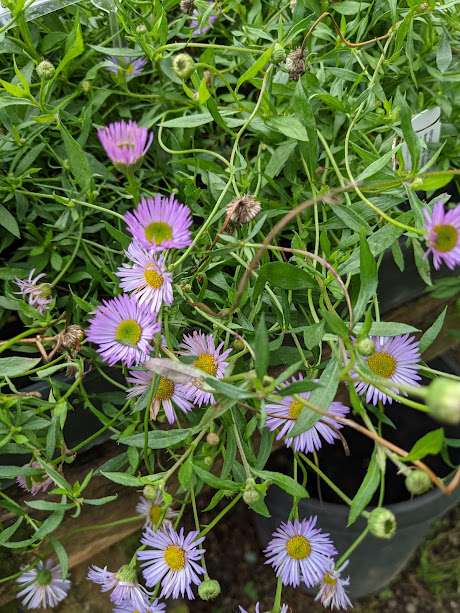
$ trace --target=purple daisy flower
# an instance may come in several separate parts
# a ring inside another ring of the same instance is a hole
[[[181,249],[191,245],[190,227],[192,220],[189,208],[176,200],[174,194],[167,197],[158,194],[153,198],[142,198],[136,210],[125,214],[125,220],[132,235],[142,246],[150,250],[157,251],[173,248]]]
[[[177,533],[170,525],[155,532],[147,527],[141,539],[142,544],[152,548],[137,553],[139,559],[142,563],[144,578],[148,587],[154,586],[161,581],[162,590],[161,597],[183,598],[186,593],[189,599],[195,599],[190,585],[198,585],[202,582],[199,576],[205,572],[199,563],[205,550],[198,547],[204,541],[204,537],[198,538],[198,531],[191,531],[185,537],[183,527]]]
[[[390,379],[398,383],[416,384],[421,379],[418,374],[419,364],[421,358],[418,341],[407,334],[393,337],[371,337],[377,349],[371,356],[364,358],[371,372],[378,376]],[[363,382],[355,383],[355,388],[358,393],[366,396],[366,402],[377,405],[379,400],[385,403],[392,403],[392,399],[382,391],[370,384]]]
[[[308,430],[294,437],[288,436],[301,412],[304,405],[298,400],[291,396],[287,396],[277,403],[273,403],[266,406],[267,413],[266,426],[272,431],[280,429],[276,437],[277,441],[285,438],[285,445],[292,448],[297,452],[312,452],[321,448],[322,444],[321,436],[328,444],[333,444],[335,440],[340,438],[337,431],[344,426],[336,421],[333,416],[343,417],[348,414],[350,408],[339,402],[332,402],[328,410],[328,415],[323,416]],[[303,380],[301,373],[297,378],[293,377],[286,385]],[[303,392],[296,395],[307,400],[310,396],[310,392]]]
[[[113,613],[162,613],[166,611],[166,606],[164,603],[160,603],[156,598],[153,603],[144,605],[142,607],[138,607],[134,604],[130,602],[126,602],[115,608]]]
[[[110,598],[113,603],[120,606],[124,603],[132,604],[137,609],[148,605],[149,601],[149,593],[138,582],[135,568],[129,565],[126,565],[121,567],[117,573],[112,572],[107,570],[107,567],[101,568],[97,566],[93,566],[89,568],[87,578],[91,581],[101,586],[101,592],[106,592],[111,591]]]
[[[124,73],[128,80],[140,75],[147,63],[147,60],[143,57],[134,59],[128,56],[123,57],[115,56],[109,56],[105,59],[111,63],[111,66],[107,66],[107,70],[117,75],[117,76]]]
[[[284,604],[283,604],[280,609],[280,613],[288,613],[288,605]],[[254,613],[261,613],[260,609],[260,605],[258,601],[255,606]],[[250,613],[246,610],[245,610],[240,604],[239,609],[239,613]]]
[[[39,462],[33,461],[24,466],[27,468],[40,469],[42,474],[38,475],[24,476],[21,475],[16,478],[17,484],[24,489],[29,492],[34,496],[41,492],[45,492],[52,486],[53,482],[43,470]]]
[[[97,135],[109,158],[115,165],[126,166],[133,166],[145,155],[151,144],[153,139],[153,134],[146,129],[141,127],[134,121],[125,121],[121,120],[110,124],[97,130]]]
[[[51,302],[51,286],[47,283],[39,283],[39,280],[46,276],[42,273],[33,278],[36,269],[31,269],[28,279],[22,279],[16,278],[15,281],[20,291],[15,293],[20,294],[24,300],[27,300],[30,305],[35,308],[41,313],[45,312]]]
[[[185,413],[189,412],[193,408],[192,399],[193,393],[190,386],[176,383],[170,379],[160,376],[158,386],[150,410],[151,419],[155,420],[162,406],[169,424],[173,424],[176,420],[176,415],[174,409],[174,404]],[[134,397],[145,394],[150,388],[154,374],[151,370],[132,370],[126,380],[135,385],[128,391],[128,397]]]
[[[350,581],[348,577],[345,580],[340,578],[341,571],[348,565],[348,561],[343,564],[340,569],[334,569],[334,564],[333,560],[330,560],[328,570],[324,574],[321,580],[321,585],[315,600],[316,601],[320,600],[323,607],[330,607],[332,610],[337,609],[347,609],[353,606],[346,592],[345,588],[349,585]]]
[[[137,241],[133,241],[128,248],[126,255],[131,261],[133,265],[125,264],[117,269],[116,275],[120,278],[120,285],[123,290],[130,293],[135,296],[139,303],[150,307],[151,310],[156,313],[160,310],[162,304],[170,305],[173,301],[172,280],[172,275],[168,272],[164,263],[164,258],[162,255],[158,256],[143,248]]]
[[[274,567],[277,576],[281,578],[284,585],[298,586],[302,579],[308,588],[319,582],[329,567],[329,558],[337,553],[328,534],[315,527],[318,518],[315,516],[308,519],[283,522],[275,532],[265,551],[267,559],[266,564],[270,564]]]
[[[146,499],[145,497],[141,496],[136,507],[136,512],[145,518],[145,526],[155,529],[159,527],[161,518],[162,518],[164,510],[164,502],[163,497],[160,492],[157,492],[155,499]],[[168,506],[164,515],[163,521],[164,525],[171,524],[171,520],[175,519],[179,514]]]
[[[190,27],[193,28],[192,35],[196,37],[207,34],[217,20],[218,16],[211,11],[215,10],[215,3],[211,0],[209,2],[210,7],[209,8],[204,15],[200,15],[200,13],[194,8],[192,15],[192,19],[190,23]]]
[[[139,304],[136,299],[128,295],[124,294],[112,299],[103,301],[97,308],[95,314],[90,321],[90,325],[87,331],[88,340],[100,346],[97,350],[101,356],[110,366],[120,361],[127,366],[141,363],[147,359],[152,349],[150,342],[156,333],[160,332],[160,325],[156,320],[155,316],[148,307]]]
[[[22,605],[28,609],[47,608],[52,608],[67,597],[70,586],[70,581],[62,579],[59,565],[53,565],[52,559],[45,562],[39,561],[35,567],[22,573],[16,580],[20,587],[17,598],[22,599]]]
[[[460,205],[446,212],[444,210],[444,203],[438,202],[434,205],[432,213],[424,210],[425,224],[425,228],[428,234],[427,240],[429,247],[425,254],[427,255],[432,252],[434,268],[439,269],[443,262],[448,268],[453,269],[460,264]]]
[[[193,366],[218,379],[222,379],[226,368],[228,364],[225,360],[230,354],[232,350],[230,349],[223,351],[224,342],[222,342],[216,347],[212,334],[204,334],[203,332],[193,331],[192,335],[185,335],[182,340],[181,346],[182,350],[181,355],[196,357],[193,362]],[[189,387],[193,394],[193,401],[200,406],[214,403],[215,401],[213,394],[205,391],[191,384]]]

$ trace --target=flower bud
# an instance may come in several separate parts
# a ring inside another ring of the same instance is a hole
[[[185,14],[191,14],[194,8],[194,0],[181,0],[180,5],[180,10]]]
[[[243,495],[243,499],[246,504],[250,505],[256,503],[260,499],[260,495],[256,488],[256,481],[252,478],[247,478]]]
[[[55,68],[53,64],[47,60],[42,60],[36,67],[36,72],[40,79],[47,80],[51,79],[55,72]]]
[[[184,79],[188,78],[194,69],[194,60],[189,54],[185,53],[181,53],[174,56],[172,62],[172,66],[174,71],[179,78]]]
[[[432,484],[430,478],[424,471],[417,469],[410,471],[406,478],[405,483],[407,490],[413,495],[417,496],[423,494],[431,489]]]
[[[304,52],[303,48],[299,47],[287,55],[285,66],[291,80],[297,80],[304,74],[305,70],[305,65]]]
[[[397,525],[395,516],[391,511],[382,507],[376,507],[370,514],[368,520],[369,532],[378,538],[389,539],[393,537],[396,531],[396,527]]]
[[[243,340],[237,338],[233,341],[232,346],[232,348],[236,351],[238,352],[243,350],[245,347]]]
[[[147,27],[143,24],[139,24],[136,28],[136,33],[142,35],[147,33]]]
[[[207,578],[201,583],[198,588],[198,593],[200,598],[205,601],[212,600],[218,597],[221,592],[221,588],[219,582],[215,580]]]
[[[213,463],[213,457],[211,456],[205,456],[203,461],[206,467],[211,467]]]
[[[370,337],[366,337],[359,340],[356,344],[356,348],[359,354],[363,356],[371,356],[375,351],[375,343]]]
[[[84,93],[89,93],[91,89],[91,81],[87,80],[83,80],[81,83],[81,87]]]
[[[148,500],[153,500],[155,499],[157,495],[158,489],[156,486],[150,485],[145,485],[143,489],[143,496]]]
[[[426,399],[425,401],[429,409],[431,416],[440,422],[448,424],[455,425],[460,422],[460,382],[440,377],[433,380],[428,387]]]
[[[285,61],[286,57],[286,53],[283,47],[278,43],[276,43],[272,54],[272,58],[273,63],[277,64],[282,62]]]
[[[247,194],[231,201],[226,208],[227,214],[227,218],[236,224],[242,224],[251,221],[261,211],[261,204],[252,196]]]
[[[206,439],[207,443],[211,446],[216,446],[219,444],[220,440],[219,436],[217,433],[213,432],[209,432]]]

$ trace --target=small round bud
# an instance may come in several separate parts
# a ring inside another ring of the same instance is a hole
[[[204,460],[204,464],[208,467],[211,467],[213,463],[213,457],[211,456],[205,456],[203,462]]]
[[[194,60],[189,54],[185,53],[181,53],[174,56],[172,62],[172,66],[174,71],[176,75],[182,79],[188,78],[194,69]]]
[[[272,58],[273,63],[278,64],[286,60],[286,53],[283,47],[278,43],[276,43],[272,54]]]
[[[396,527],[397,525],[395,516],[391,511],[382,507],[376,507],[370,514],[368,520],[369,532],[378,538],[385,539],[389,539],[393,537],[396,531]]]
[[[157,497],[158,488],[152,485],[145,485],[143,489],[143,496],[148,500],[153,500]]]
[[[81,83],[81,87],[84,93],[89,93],[91,89],[91,81],[87,80],[83,80]]]
[[[47,80],[51,79],[55,72],[55,68],[53,64],[47,60],[42,60],[36,67],[36,72],[40,79]]]
[[[147,27],[143,24],[139,24],[136,28],[136,33],[142,35],[147,33]]]
[[[238,338],[233,341],[232,346],[235,351],[241,351],[245,348],[245,344],[244,343],[241,339]]]
[[[425,401],[429,409],[431,416],[440,422],[452,425],[457,425],[460,421],[460,382],[440,377],[433,380],[428,387],[427,394]]]
[[[218,597],[221,592],[221,588],[219,582],[216,580],[210,579],[206,579],[198,586],[198,593],[200,598],[205,601],[212,600]]]
[[[359,354],[363,356],[370,356],[375,353],[375,343],[370,337],[366,337],[359,340],[356,344],[356,348]]]
[[[410,471],[406,478],[405,483],[407,490],[413,495],[417,496],[425,493],[430,490],[432,485],[431,481],[429,477],[424,471],[417,469]]]
[[[180,10],[185,14],[191,14],[194,8],[194,0],[181,0],[180,5]]]
[[[219,436],[217,433],[213,432],[209,432],[206,439],[207,443],[212,446],[216,446],[219,444],[220,440]]]
[[[252,196],[247,194],[231,201],[226,208],[227,214],[227,218],[236,224],[241,224],[246,223],[254,219],[261,209],[261,204]]]
[[[246,504],[249,505],[256,503],[259,499],[260,497],[259,493],[255,490],[245,490],[243,494],[243,499]]]
[[[299,47],[287,55],[285,66],[291,80],[297,80],[304,74],[305,70],[305,63],[304,52],[303,48]]]

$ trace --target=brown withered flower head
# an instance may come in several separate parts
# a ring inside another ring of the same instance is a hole
[[[79,352],[81,343],[84,337],[84,332],[82,328],[78,325],[72,324],[65,329],[62,334],[61,341],[62,347],[72,352],[72,351]]]
[[[246,194],[231,201],[226,208],[228,220],[238,225],[246,223],[254,219],[261,210],[261,204],[251,195]]]
[[[305,64],[305,52],[303,48],[299,47],[288,54],[285,65],[288,73],[291,80],[298,80],[305,72],[306,67]]]
[[[186,14],[191,14],[194,8],[194,0],[181,0],[180,5],[180,11]]]

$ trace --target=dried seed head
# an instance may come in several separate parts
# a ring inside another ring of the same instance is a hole
[[[181,0],[180,5],[180,11],[186,14],[191,14],[194,8],[194,0]]]
[[[62,346],[66,349],[79,351],[81,342],[85,336],[83,330],[80,326],[76,325],[71,325],[65,329],[62,335]]]
[[[288,72],[291,80],[298,80],[305,72],[305,56],[303,48],[299,47],[288,54],[285,65]]]
[[[231,201],[227,206],[227,218],[236,224],[241,224],[246,223],[255,218],[261,209],[261,205],[252,195],[245,195]]]

